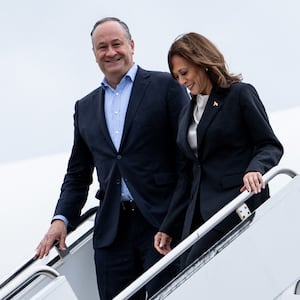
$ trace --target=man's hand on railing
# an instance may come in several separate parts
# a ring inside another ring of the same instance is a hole
[[[154,240],[154,246],[155,248],[160,254],[165,255],[169,252],[171,251],[171,246],[172,238],[168,235],[167,234],[162,232],[159,232],[155,235]]]
[[[53,221],[48,231],[42,240],[39,244],[36,250],[36,257],[41,259],[49,254],[49,252],[55,241],[58,241],[60,250],[66,250],[66,246],[65,242],[67,234],[67,229],[65,224],[64,221],[58,219]]]

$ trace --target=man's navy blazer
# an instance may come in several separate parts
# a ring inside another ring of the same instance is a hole
[[[70,224],[76,225],[86,200],[94,168],[96,168],[97,176],[99,183],[99,190],[96,196],[100,201],[95,221],[94,240],[94,247],[103,247],[112,243],[116,235],[120,210],[121,178],[123,178],[139,209],[147,221],[158,229],[166,213],[177,182],[177,166],[179,162],[176,152],[176,140],[178,125],[178,117],[180,112],[190,99],[185,89],[176,82],[168,73],[149,71],[138,68],[128,105],[120,148],[116,149],[112,141],[106,124],[104,112],[104,90],[100,87],[82,99],[76,102],[74,117],[74,141],[66,175],[61,190],[61,194],[55,211],[56,215],[63,215],[69,220]]]
[[[190,233],[193,219],[196,209],[200,210],[201,217],[205,221],[238,195],[243,184],[243,177],[246,172],[255,171],[264,174],[278,163],[283,153],[283,147],[275,135],[271,127],[264,107],[254,87],[245,83],[235,83],[228,89],[213,89],[197,128],[197,141],[198,157],[196,157],[187,140],[187,136],[196,99],[193,97],[192,102],[181,111],[178,133],[178,144],[186,159],[186,176],[182,176],[180,180],[185,181],[186,194],[177,197],[173,202],[168,215],[160,230],[164,232],[173,234],[175,224],[181,221],[184,210],[188,207],[183,231],[184,237]],[[269,197],[268,187],[260,193],[250,198],[247,203],[252,212]],[[221,230],[231,228],[240,220],[235,212],[217,228]]]

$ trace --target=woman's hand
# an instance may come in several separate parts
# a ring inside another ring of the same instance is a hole
[[[265,184],[261,173],[259,172],[249,172],[244,175],[243,180],[244,185],[243,186],[240,190],[242,192],[246,190],[249,192],[253,192],[256,194],[261,192],[262,191],[260,190],[265,188]]]
[[[172,238],[168,235],[167,234],[162,232],[159,232],[155,235],[154,240],[154,246],[155,248],[160,254],[165,255],[171,251],[171,244]]]

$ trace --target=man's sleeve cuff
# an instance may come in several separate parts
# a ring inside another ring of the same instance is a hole
[[[55,220],[62,220],[64,222],[66,227],[67,227],[69,222],[67,218],[62,215],[56,215],[52,218],[52,222],[51,223]]]

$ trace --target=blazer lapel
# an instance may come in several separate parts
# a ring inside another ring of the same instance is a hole
[[[125,118],[123,133],[121,140],[120,149],[121,149],[125,141],[130,129],[133,120],[137,110],[142,102],[145,91],[148,85],[149,81],[148,79],[150,75],[144,70],[139,67],[134,81],[130,98]]]
[[[99,90],[99,96],[97,93],[97,97],[100,99],[99,104],[100,102],[99,109],[99,114],[100,130],[101,130],[104,137],[107,141],[110,146],[116,151],[117,151],[113,143],[111,138],[107,127],[104,109],[105,93],[104,87],[103,89],[102,86]]]
[[[195,155],[188,142],[188,133],[189,127],[191,123],[191,120],[194,107],[194,102],[192,99],[180,118],[179,126],[178,131],[178,135],[177,142],[182,150],[189,159],[195,160],[197,159]]]
[[[207,130],[209,126],[223,106],[223,101],[224,93],[226,93],[226,89],[221,89],[217,90],[213,90],[209,98],[204,111],[197,128],[197,137],[198,153],[198,157],[202,157],[200,155],[202,149],[202,145],[203,139]],[[189,127],[192,121],[193,111],[196,99],[194,95],[188,107],[183,113],[180,119],[179,127],[178,132],[178,142],[181,148],[189,159],[197,160],[197,158],[191,148],[189,144],[187,139]]]
[[[202,116],[197,128],[197,135],[198,153],[198,157],[200,157],[201,147],[202,149],[201,144],[202,144],[203,138],[208,128],[208,127],[214,119],[219,111],[220,111],[223,105],[223,103],[221,95],[217,93],[217,92],[213,90],[209,98]]]

